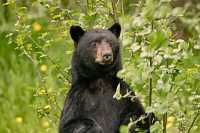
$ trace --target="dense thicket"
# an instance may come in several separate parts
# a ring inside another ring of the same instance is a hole
[[[118,76],[126,80],[129,84],[144,101],[145,107],[148,112],[155,112],[161,121],[152,126],[151,133],[158,133],[164,132],[172,133],[176,132],[191,133],[198,133],[200,129],[199,109],[200,105],[200,21],[200,4],[199,0],[126,0],[121,1],[115,0],[108,1],[98,0],[32,0],[28,1],[24,0],[2,0],[0,4],[0,106],[0,132],[45,132],[52,133],[57,132],[60,112],[63,105],[65,94],[69,90],[71,83],[71,72],[70,63],[73,46],[69,34],[69,29],[72,24],[77,24],[88,29],[96,27],[108,27],[115,22],[119,22],[122,26],[122,34],[120,38],[122,47],[123,61],[123,70],[118,73]],[[124,96],[117,91],[114,97],[119,98]],[[127,132],[127,126],[121,126],[121,132]]]

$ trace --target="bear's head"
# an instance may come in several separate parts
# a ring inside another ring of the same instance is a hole
[[[112,76],[116,76],[116,74],[121,68],[120,47],[118,39],[120,35],[121,30],[121,26],[117,23],[113,24],[109,29],[94,29],[87,31],[83,30],[80,26],[71,26],[70,30],[70,34],[74,42],[75,49],[74,52],[72,62],[72,80],[75,80],[83,78],[92,79],[106,77]]]

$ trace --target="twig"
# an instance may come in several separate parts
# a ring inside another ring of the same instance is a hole
[[[153,90],[152,83],[152,75],[149,76],[151,76],[149,80],[149,106],[153,105],[152,104],[152,88]],[[150,56],[149,61],[150,67],[152,67],[152,58]]]
[[[199,116],[200,114],[200,108],[197,113],[193,119],[193,120],[187,132],[188,133],[190,133],[191,130],[195,123],[195,122]]]
[[[152,102],[152,88],[153,90],[152,83],[152,75],[151,73],[149,81],[149,106],[151,106]],[[153,64],[152,59],[152,57],[150,57],[149,60],[149,65],[151,69],[152,67],[152,62]],[[153,33],[154,27],[154,22],[152,19],[151,26],[151,30]],[[152,70],[151,72],[152,73]]]
[[[153,105],[152,104],[152,93],[153,89],[152,82],[153,78],[152,80],[152,71],[150,72],[151,74],[150,73],[149,86],[149,106]],[[152,63],[153,65],[152,58],[151,56],[149,59],[149,64],[151,70],[152,68]],[[153,23],[154,25],[154,23],[152,20],[151,27],[151,31],[153,31],[154,27]],[[149,125],[151,125],[151,119],[153,118],[149,117]],[[149,132],[150,132],[150,131],[149,130]]]
[[[28,36],[31,41],[43,52],[53,65],[55,65],[57,70],[62,76],[63,78],[64,76],[64,82],[68,81],[66,82],[71,83],[70,79],[68,79],[65,75],[57,66],[56,62],[48,55],[47,54],[39,45],[31,36]]]
[[[152,89],[153,91],[152,83],[152,73],[151,71],[149,82],[149,106],[153,105],[152,104]],[[149,64],[151,70],[152,67],[152,57],[149,58]],[[153,118],[149,117],[148,122],[150,126],[152,122],[151,123],[152,120],[151,119]],[[150,131],[149,130],[149,132],[150,132]]]
[[[9,20],[9,9],[7,3],[9,1],[5,0],[2,0],[2,4],[4,4],[3,11],[4,17],[6,22],[10,21]]]
[[[167,132],[166,128],[167,122],[167,112],[163,114],[163,133],[166,133]]]
[[[167,126],[166,128],[167,124],[167,116],[168,116],[167,112],[163,114],[163,133],[166,133],[167,131]],[[166,60],[166,64],[167,70],[169,68],[169,64],[168,60]],[[171,86],[169,91],[171,91],[172,90],[172,86]],[[168,72],[167,73],[168,75]]]
[[[113,14],[113,19],[115,23],[117,22],[118,23],[119,22],[119,18],[118,18],[116,6],[117,2],[116,0],[111,0],[113,13],[112,16]]]
[[[23,51],[26,56],[33,64],[34,68],[36,72],[41,85],[44,84],[44,80],[43,82],[42,77],[38,69],[38,63],[36,63],[32,57],[26,50],[27,49],[23,49]]]

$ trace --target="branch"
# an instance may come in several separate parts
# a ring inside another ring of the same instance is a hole
[[[197,113],[193,119],[193,120],[187,132],[187,133],[191,133],[190,132],[196,121],[200,114],[200,110],[199,109]]]
[[[68,81],[66,82],[71,83],[71,80],[67,78],[63,72],[58,68],[56,62],[48,55],[47,54],[39,45],[31,36],[28,36],[31,41],[43,52],[53,65],[55,65],[57,70],[62,76],[64,79],[61,79],[65,82]]]
[[[152,83],[152,75],[149,76],[151,76],[149,80],[149,106],[151,106],[152,102],[152,88],[153,90]],[[149,60],[150,68],[152,67],[152,58],[150,56]]]
[[[3,8],[3,12],[6,23],[7,22],[9,21],[9,8],[7,4],[8,1],[6,0],[2,0],[2,4],[4,5]]]
[[[163,114],[163,133],[166,133],[167,131],[167,126],[166,128],[167,124],[167,118],[168,120],[167,116],[168,118],[168,113],[167,112]],[[169,69],[169,63],[167,59],[166,64],[167,69]],[[169,91],[170,93],[172,89],[172,84]],[[168,71],[167,74],[169,74]]]
[[[167,131],[166,127],[167,123],[167,112],[163,114],[163,133],[166,133]]]
[[[117,11],[116,6],[117,8],[116,4],[117,6],[117,1],[115,0],[111,0],[112,6],[112,11],[113,9],[112,15],[114,22],[117,23],[119,22],[119,17],[118,19]]]
[[[23,51],[26,57],[32,62],[37,75],[40,83],[40,85],[44,84],[44,80],[43,82],[42,77],[38,69],[38,63],[35,62],[31,55],[27,52],[25,48],[24,47]]]

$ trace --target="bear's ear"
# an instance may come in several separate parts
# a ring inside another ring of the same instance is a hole
[[[79,26],[72,26],[71,25],[70,32],[71,37],[77,46],[78,42],[83,35],[84,35],[85,31]]]
[[[112,25],[108,30],[109,30],[118,38],[120,36],[121,28],[120,24],[118,23],[116,23]]]

